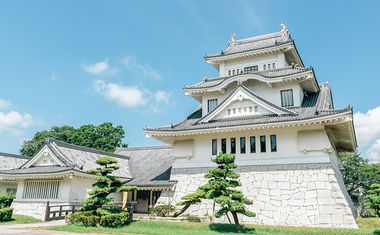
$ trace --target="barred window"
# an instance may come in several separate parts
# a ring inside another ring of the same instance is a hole
[[[289,90],[283,90],[279,91],[281,92],[281,103],[282,107],[287,107],[294,106],[293,94],[293,90],[291,89],[287,89]]]
[[[241,154],[245,154],[246,152],[246,138],[244,137],[240,137],[240,152]]]
[[[277,146],[276,135],[272,135],[270,136],[271,146],[271,152],[277,152]]]
[[[266,152],[266,136],[264,135],[265,136],[260,136],[260,151],[262,152]]]
[[[217,153],[217,139],[212,139],[212,155],[216,155]]]
[[[251,72],[258,71],[258,66],[256,65],[257,66],[244,67],[244,72],[246,73]]]
[[[255,136],[251,136],[250,139],[250,152],[252,153],[256,153],[256,141]]]
[[[221,150],[224,155],[227,151],[226,149],[227,145],[227,141],[224,137],[222,140],[221,138]]]
[[[230,152],[232,154],[236,154],[236,138],[231,138],[230,142],[231,146],[229,147],[231,147]]]
[[[217,107],[218,101],[217,99],[212,99],[208,100],[208,112],[211,112],[212,111]]]
[[[29,181],[25,181],[23,194],[22,198],[27,199],[57,199],[60,185],[60,181],[58,180],[47,180],[43,181],[27,180]]]

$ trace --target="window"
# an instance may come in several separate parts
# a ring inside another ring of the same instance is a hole
[[[6,188],[6,192],[7,194],[11,194],[15,195],[16,193],[16,188]]]
[[[236,154],[236,138],[231,138],[231,143],[230,141],[231,148],[230,153],[232,154]]]
[[[25,199],[57,199],[58,197],[59,189],[60,185],[60,181],[58,180],[35,181],[34,181],[30,180],[31,181],[25,181],[23,195],[22,197]]]
[[[231,76],[231,70],[228,70],[228,76]]]
[[[232,74],[235,75],[235,70],[232,70]]]
[[[239,69],[237,69],[237,74],[239,74]]]
[[[262,152],[266,152],[266,136],[260,136],[260,151]]]
[[[266,70],[266,65],[264,63],[263,67],[263,70]]]
[[[272,135],[270,136],[271,146],[271,152],[277,152],[277,146],[276,139],[276,135]]]
[[[216,155],[217,153],[217,139],[212,139],[212,155]]]
[[[271,69],[271,64],[268,64],[268,69]]]
[[[251,136],[250,139],[250,152],[252,153],[256,153],[256,143],[255,136]]]
[[[218,101],[217,99],[212,99],[208,100],[208,112],[211,112],[212,111],[217,107]]]
[[[277,68],[276,67],[276,63],[273,63],[272,66],[273,69]]]
[[[224,152],[224,155],[227,151],[226,150],[226,139],[224,138],[222,139],[221,140],[221,148],[223,154]]]
[[[282,107],[287,107],[294,106],[293,94],[293,90],[291,89],[287,89],[289,90],[283,90],[279,91],[281,92],[281,103]]]
[[[258,66],[256,65],[257,66],[244,67],[244,72],[247,73],[251,72],[258,71]]]
[[[240,137],[240,153],[242,154],[246,153],[246,138],[244,137]]]

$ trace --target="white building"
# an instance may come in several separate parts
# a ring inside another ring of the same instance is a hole
[[[214,166],[210,159],[219,152],[236,154],[236,160],[241,179],[243,193],[255,202],[250,208],[258,214],[255,218],[242,217],[243,222],[276,225],[338,227],[357,227],[354,217],[355,213],[351,200],[346,191],[338,165],[338,152],[355,150],[357,146],[353,123],[352,108],[334,109],[331,89],[327,82],[318,84],[313,68],[305,66],[287,29],[283,26],[280,32],[239,40],[232,36],[226,49],[218,54],[205,56],[206,62],[218,69],[219,77],[206,79],[194,85],[184,86],[185,94],[199,101],[199,108],[184,120],[178,124],[145,130],[147,135],[173,146],[174,161],[170,179],[177,181],[174,192],[161,195],[159,202],[175,204],[180,201],[182,196],[193,192],[205,182],[204,175],[210,167]],[[205,202],[200,205],[192,206],[188,212],[197,216],[212,215],[213,206],[211,202]]]
[[[117,203],[125,204],[131,201],[137,202],[136,212],[145,212],[157,202],[176,204],[185,195],[193,192],[206,182],[204,175],[210,167],[215,167],[210,159],[220,152],[236,154],[243,194],[255,201],[250,208],[258,215],[253,218],[241,217],[243,223],[251,223],[275,225],[335,227],[357,227],[352,202],[346,191],[339,168],[338,152],[355,150],[357,146],[353,124],[351,108],[334,109],[330,86],[326,83],[318,84],[313,68],[305,67],[288,30],[284,26],[280,32],[239,40],[231,37],[228,47],[219,54],[206,56],[206,62],[214,66],[219,72],[219,77],[204,80],[196,84],[185,87],[185,94],[199,101],[199,108],[180,123],[163,127],[146,129],[145,134],[172,146],[140,148],[119,148],[115,154],[69,144],[52,139],[47,140],[46,145],[31,159],[19,163],[9,167],[7,161],[2,163],[0,158],[0,190],[5,181],[17,188],[17,194],[13,205],[15,212],[45,219],[46,204],[74,205],[86,198],[95,176],[86,174],[86,170],[96,168],[96,159],[104,155],[118,158],[120,169],[114,173],[128,185],[137,185],[138,191],[113,195]],[[213,215],[213,202],[205,201],[201,204],[190,207],[186,213],[200,216]]]

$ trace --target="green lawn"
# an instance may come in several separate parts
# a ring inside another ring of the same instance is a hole
[[[5,222],[0,222],[0,225],[9,224],[26,224],[42,222],[39,220],[29,216],[21,215],[14,214],[12,217],[13,220]]]
[[[121,234],[132,234],[177,235],[193,235],[200,234],[205,235],[228,234],[235,233],[235,229],[233,225],[227,224],[214,224],[196,223],[182,222],[178,223],[172,222],[146,221],[135,221],[131,225],[121,228],[114,229],[97,227],[98,228],[88,228],[77,225],[69,225],[50,227],[47,229],[58,231],[64,231],[80,233],[98,233]],[[371,235],[380,235],[380,230],[375,233],[375,228],[380,228],[380,219],[359,219],[358,222],[360,229],[334,229],[312,228],[286,227],[267,226],[257,225],[251,225],[247,226],[246,234],[271,235],[275,234],[288,235],[314,234],[317,235],[364,235],[366,234]]]

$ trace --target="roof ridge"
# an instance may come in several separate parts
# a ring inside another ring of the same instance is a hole
[[[235,40],[235,43],[244,43],[255,42],[259,41],[274,38],[283,36],[281,31],[276,31],[278,32],[274,32],[262,35],[259,35],[247,38],[239,39]]]
[[[0,156],[15,158],[25,159],[29,159],[30,157],[22,155],[14,154],[10,153],[0,152]]]
[[[54,142],[57,146],[64,147],[74,149],[81,151],[90,152],[104,155],[109,156],[117,157],[125,159],[129,159],[131,157],[127,156],[118,154],[111,152],[109,152],[92,148],[78,145],[66,143],[67,142],[62,141],[52,138],[47,138],[47,140],[45,141]]]

